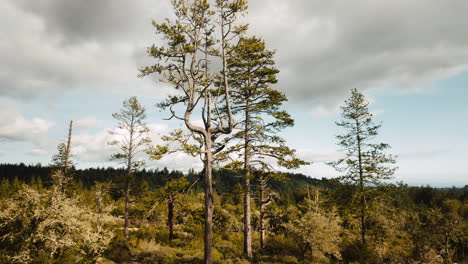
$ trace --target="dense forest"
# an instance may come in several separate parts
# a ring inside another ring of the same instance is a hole
[[[468,227],[468,187],[440,189],[428,186],[417,187],[391,181],[398,168],[398,155],[391,154],[391,144],[380,142],[379,136],[383,123],[376,122],[365,94],[354,87],[341,106],[340,118],[335,123],[339,132],[335,137],[339,156],[326,163],[340,173],[340,177],[316,179],[291,172],[306,165],[314,165],[315,160],[304,160],[287,142],[282,131],[294,125],[294,118],[285,110],[286,94],[276,87],[279,70],[275,65],[275,51],[270,50],[262,38],[250,34],[249,27],[242,18],[249,8],[246,0],[171,0],[173,14],[152,21],[157,38],[146,50],[151,62],[139,69],[139,77],[155,79],[173,92],[155,105],[167,115],[167,121],[181,125],[152,143],[151,131],[147,123],[147,112],[136,96],[129,97],[113,115],[115,127],[109,130],[111,153],[107,153],[117,168],[78,168],[79,157],[74,156],[73,135],[73,120],[69,123],[67,141],[58,145],[49,165],[0,164],[0,263],[36,264],[69,263],[133,264],[222,263],[449,263],[466,262]],[[175,152],[198,158],[203,167],[201,171],[170,171],[165,168],[150,169],[145,165],[148,160],[170,159]]]
[[[122,178],[126,170],[110,168],[71,169],[72,180],[68,182],[64,194],[55,189],[51,166],[15,164],[1,164],[0,169],[1,183],[0,187],[1,263],[203,263],[203,189],[200,182],[187,189],[182,178],[192,184],[202,175],[193,171],[187,174],[178,171],[158,170],[142,170],[135,172],[132,185],[130,214],[130,237],[125,239],[122,228],[125,195],[122,188]],[[403,184],[390,184],[372,189],[372,203],[367,221],[368,236],[366,246],[359,241],[359,226],[355,218],[353,195],[356,187],[325,179],[315,179],[299,174],[287,174],[284,181],[273,181],[269,189],[271,200],[265,207],[265,245],[260,245],[259,183],[253,180],[252,197],[253,262],[258,263],[441,263],[462,262],[466,253],[467,209],[468,187],[439,189],[427,186],[416,187]],[[243,258],[242,227],[243,207],[242,174],[227,170],[215,170],[214,175],[215,202],[214,223],[214,262],[219,263],[249,263]]]

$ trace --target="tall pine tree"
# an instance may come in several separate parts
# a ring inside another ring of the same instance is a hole
[[[357,188],[355,200],[358,200],[357,212],[360,224],[360,233],[362,245],[366,245],[366,219],[368,204],[368,193],[373,190],[371,187],[379,184],[384,180],[390,179],[396,170],[395,163],[395,156],[384,153],[390,146],[384,143],[375,143],[375,138],[378,134],[378,130],[381,126],[381,124],[376,125],[372,120],[373,116],[368,109],[369,104],[364,95],[356,89],[352,89],[350,98],[346,100],[344,106],[342,106],[341,121],[336,123],[337,126],[341,127],[346,131],[342,134],[335,137],[339,140],[337,144],[343,148],[344,152],[344,157],[330,164],[343,174],[342,181],[355,185]]]
[[[237,43],[239,36],[248,27],[238,23],[238,18],[247,8],[246,0],[218,0],[214,1],[200,0],[172,0],[175,19],[171,20],[167,19],[161,23],[153,22],[157,33],[166,42],[160,46],[152,45],[148,50],[148,54],[156,60],[155,64],[141,69],[141,77],[155,73],[159,75],[159,80],[169,84],[176,90],[174,95],[159,105],[164,109],[168,110],[173,118],[182,121],[190,132],[195,135],[201,144],[201,150],[200,154],[204,164],[205,191],[204,252],[204,263],[213,263],[213,215],[214,209],[212,171],[213,156],[219,151],[215,149],[217,139],[222,135],[231,133],[234,127],[234,118],[232,113],[229,86],[227,64],[232,48]],[[220,70],[210,66],[214,61],[222,66]],[[196,113],[200,115],[197,119],[202,121],[201,125],[194,122]],[[221,81],[217,86],[215,82],[218,76]]]
[[[110,134],[114,135],[118,138],[108,143],[111,145],[117,146],[119,150],[110,157],[114,160],[120,160],[125,165],[126,173],[124,182],[125,194],[124,227],[124,234],[127,239],[128,237],[129,215],[130,194],[131,182],[134,171],[144,165],[145,161],[137,159],[136,155],[148,147],[148,145],[151,141],[148,136],[149,129],[145,123],[146,115],[146,109],[139,102],[136,97],[133,96],[123,102],[123,106],[119,112],[112,115],[118,122],[117,129],[109,132]]]
[[[241,37],[237,46],[233,49],[232,54],[228,61],[229,78],[232,89],[233,113],[238,116],[240,121],[236,127],[240,130],[227,140],[237,143],[228,149],[227,153],[241,153],[244,176],[244,252],[248,258],[252,259],[251,194],[251,180],[254,174],[254,170],[266,171],[275,170],[270,161],[276,160],[278,166],[289,168],[295,168],[307,163],[295,157],[295,151],[286,146],[285,140],[276,134],[280,131],[295,124],[289,113],[281,109],[287,98],[283,93],[271,87],[271,85],[277,83],[276,74],[280,71],[274,67],[274,52],[266,49],[264,41],[256,37]],[[261,243],[264,244],[263,229]],[[261,173],[257,175],[270,175],[267,173]]]

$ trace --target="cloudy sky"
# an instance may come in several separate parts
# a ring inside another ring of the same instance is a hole
[[[296,120],[296,127],[285,130],[283,135],[302,158],[315,163],[297,171],[317,178],[337,176],[336,172],[324,164],[339,156],[334,136],[340,132],[334,124],[339,118],[339,106],[355,86],[367,95],[378,122],[384,122],[378,138],[392,146],[391,152],[399,156],[396,180],[419,185],[451,186],[468,184],[467,156],[468,142],[468,35],[466,31],[468,24],[468,1],[406,0],[380,1],[250,0],[248,14],[244,19],[251,24],[250,33],[263,37],[269,48],[277,50],[276,61],[280,70],[278,88],[289,97],[287,108]],[[111,114],[119,109],[122,101],[135,94],[148,109],[148,122],[152,130],[152,138],[157,142],[160,136],[181,125],[175,121],[163,121],[164,115],[153,106],[171,90],[147,79],[137,79],[138,68],[146,64],[145,47],[158,41],[151,24],[151,19],[160,20],[170,15],[170,0],[89,0],[75,1],[53,0],[0,0],[0,132],[0,163],[49,163],[58,143],[65,139],[69,120],[75,120],[73,151],[78,167],[117,165],[108,161],[112,148],[105,143],[111,139],[107,131],[114,126]],[[148,164],[154,167],[166,167],[173,169],[201,168],[200,162],[179,154]]]

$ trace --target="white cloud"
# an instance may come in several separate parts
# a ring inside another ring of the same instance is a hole
[[[19,98],[48,100],[51,96],[58,96],[65,91],[72,89],[90,90],[101,89],[125,92],[130,86],[145,90],[148,82],[137,79],[138,67],[134,61],[134,54],[136,49],[144,50],[146,46],[121,31],[122,27],[105,27],[113,13],[96,2],[75,4],[75,8],[60,1],[41,1],[32,3],[23,1],[14,2],[9,0],[0,2],[0,27],[7,41],[0,41],[0,58],[3,62],[0,66],[0,95]],[[139,21],[136,25],[141,26],[143,17],[139,17],[134,14],[133,18],[118,20],[122,23],[135,26],[135,19]],[[97,7],[102,7],[105,14],[83,13],[75,11],[77,7],[84,9],[93,10]],[[93,37],[100,36],[111,32],[115,34],[112,42]],[[148,38],[152,34],[149,17],[145,22]],[[116,11],[126,12],[130,10],[123,5],[122,9],[116,8]],[[64,14],[70,12],[77,15],[72,19]],[[128,6],[139,6],[132,3]],[[128,1],[121,1],[121,5]],[[122,17],[118,15],[114,20]],[[92,34],[87,37],[86,32]],[[73,31],[74,27],[79,33]],[[110,30],[120,28],[115,31]]]
[[[111,155],[116,150],[111,146],[107,144],[112,140],[114,140],[113,136],[108,133],[107,130],[103,130],[95,134],[91,134],[87,133],[79,134],[74,135],[72,139],[72,145],[71,150],[72,154],[78,161],[82,161],[100,163],[109,161]]]
[[[114,135],[110,135],[107,130],[103,130],[95,134],[79,134],[73,137],[72,155],[78,160],[78,166],[82,163],[93,166],[97,166],[103,163],[110,165],[119,166],[119,162],[115,161],[109,162],[111,154],[116,153],[118,148],[109,145],[106,143],[119,138]],[[160,160],[150,160],[146,154],[140,153],[136,158],[144,160],[147,162],[146,167],[151,168],[159,168],[166,167],[171,170],[176,170],[187,171],[191,168],[197,170],[201,170],[202,164],[198,158],[195,158],[183,153],[175,153],[164,157]],[[169,131],[167,126],[163,124],[149,124],[151,131],[150,136],[153,144],[161,143],[160,136],[165,134]]]
[[[380,2],[371,2],[366,0],[350,1],[335,1],[302,0],[294,1],[267,0],[265,1],[251,1],[249,13],[246,20],[251,22],[252,31],[266,39],[267,46],[277,50],[277,62],[280,70],[278,87],[283,89],[293,102],[305,103],[312,109],[316,106],[331,109],[345,98],[351,88],[365,90],[370,88],[397,87],[405,89],[413,89],[432,81],[443,79],[468,69],[468,36],[461,30],[468,25],[468,18],[465,13],[468,8],[468,1],[408,1],[400,0]],[[319,114],[323,113],[319,107]]]
[[[319,149],[297,149],[296,153],[298,157],[312,164],[303,166],[298,169],[292,170],[290,171],[297,173],[301,173],[309,176],[315,178],[333,178],[341,175],[333,168],[326,163],[330,162],[335,161],[339,159],[342,155],[337,151],[324,148]]]
[[[377,109],[375,110],[374,110],[370,112],[374,117],[382,114],[385,112],[384,109]]]
[[[121,133],[125,131],[118,131],[115,129],[111,128],[101,130],[95,133],[84,132],[73,135],[72,140],[72,155],[79,161],[97,164],[110,161],[111,155],[118,152],[118,147],[109,145],[108,143],[114,140],[121,140],[120,136],[116,134],[111,134],[108,132],[112,130]],[[167,133],[169,129],[166,124],[154,124],[148,124],[150,131],[149,135],[153,143],[153,144],[160,143],[160,136]],[[145,154],[141,154],[138,158],[146,159],[147,158]]]
[[[310,162],[319,163],[325,163],[337,160],[343,156],[342,153],[339,152],[335,150],[325,149],[298,149],[297,152],[298,157],[302,159]]]
[[[73,125],[74,128],[79,129],[90,129],[99,127],[103,122],[102,120],[97,120],[96,118],[92,117],[86,117],[75,121]]]
[[[32,149],[32,150],[26,153],[27,155],[36,156],[45,156],[49,154],[48,151],[47,151],[43,149]]]
[[[195,171],[199,171],[203,169],[203,164],[198,157],[193,157],[181,152],[171,154],[164,157],[160,160],[153,160],[148,162],[148,166],[157,168],[161,168],[166,167],[170,170],[177,170],[181,171],[186,172],[190,169],[194,169]]]
[[[133,39],[141,37],[142,32],[145,32],[145,26],[150,27],[151,18],[161,16],[167,14],[170,9],[170,1],[137,0],[137,1],[117,0],[79,1],[45,0],[38,1],[18,0],[14,0],[15,6],[25,12],[36,17],[40,18],[47,33],[51,35],[59,35],[65,44],[93,41],[110,42],[125,39]]]
[[[195,169],[196,171],[202,169],[203,165],[199,158],[191,156],[181,152],[170,154],[165,156],[160,160],[147,160],[147,167],[161,168],[166,167],[170,170],[178,170],[186,172],[191,168]],[[161,136],[166,135],[171,131],[167,124],[161,124],[150,124],[147,126],[151,129],[150,136],[153,145],[158,144],[162,144]]]
[[[39,145],[44,145],[44,134],[55,124],[51,121],[47,120],[37,117],[30,119],[25,118],[24,116],[19,113],[14,105],[8,101],[0,98],[0,105],[2,105],[2,109],[0,112],[0,140],[11,141],[32,141]]]
[[[331,106],[319,105],[312,109],[311,113],[314,118],[319,118],[331,116],[339,112],[340,110],[340,109],[339,105]]]
[[[160,136],[169,131],[169,128],[167,124],[153,123],[147,125],[150,130],[150,138],[151,138],[153,142],[158,142],[160,138]]]
[[[335,110],[335,106],[345,98],[351,88],[365,89],[387,87],[414,88],[431,81],[442,79],[468,69],[468,37],[463,30],[468,24],[468,18],[465,13],[468,8],[468,1],[410,1],[399,0],[375,3],[366,0],[348,1],[338,1],[298,0],[294,1],[266,0],[249,2],[249,13],[244,20],[252,24],[250,32],[266,39],[267,46],[277,51],[277,66],[280,70],[278,87],[286,92],[292,103],[303,103],[318,116],[325,115]],[[141,0],[131,3],[124,0],[81,1],[65,2],[58,0],[31,1],[19,0],[8,0],[1,3],[0,25],[8,40],[0,43],[0,57],[4,63],[0,67],[0,94],[18,97],[33,97],[46,94],[53,95],[66,89],[110,89],[128,94],[128,87],[148,96],[160,96],[167,93],[165,86],[151,84],[150,77],[139,81],[136,77],[138,68],[150,63],[145,52],[147,45],[161,41],[153,34],[154,30],[150,24],[152,18],[158,21],[171,16],[170,1],[159,1]]]
[[[316,164],[304,166],[298,169],[294,170],[292,170],[292,172],[297,173],[301,173],[310,177],[319,179],[324,178],[334,178],[340,176],[340,175],[336,170],[329,166],[323,163],[316,163]]]

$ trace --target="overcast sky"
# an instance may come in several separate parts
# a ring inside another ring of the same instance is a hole
[[[377,122],[384,122],[378,139],[392,145],[391,152],[399,156],[396,180],[419,185],[451,186],[468,184],[467,156],[468,142],[468,35],[465,30],[468,26],[468,1],[406,0],[380,1],[250,0],[248,14],[244,19],[251,24],[249,32],[265,39],[268,48],[276,50],[276,60],[280,73],[276,87],[289,97],[287,108],[296,120],[296,127],[288,129],[282,134],[302,158],[315,163],[297,170],[314,178],[338,176],[325,162],[337,159],[339,149],[334,138],[340,131],[333,123],[339,119],[339,106],[350,93],[350,88],[358,88],[368,96]],[[76,120],[73,142],[74,158],[79,167],[118,165],[108,161],[113,149],[105,143],[111,139],[107,131],[114,126],[111,114],[119,109],[123,100],[135,94],[148,109],[148,122],[152,130],[152,138],[157,142],[160,136],[181,125],[176,121],[163,121],[164,115],[153,106],[171,90],[148,79],[137,78],[138,68],[147,64],[146,47],[158,41],[151,24],[151,18],[160,21],[171,14],[170,0],[87,0],[75,1],[53,0],[0,0],[0,131],[0,163],[49,163],[58,143],[65,138],[69,120]],[[175,169],[201,168],[200,161],[178,154],[148,164],[153,167]]]

